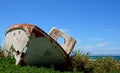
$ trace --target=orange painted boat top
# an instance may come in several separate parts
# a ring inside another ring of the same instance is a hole
[[[19,30],[19,28],[25,30],[26,31],[30,34],[31,34],[32,30],[35,26],[36,25],[30,24],[16,24],[8,28],[7,32],[12,31],[10,30],[17,29],[18,28]]]

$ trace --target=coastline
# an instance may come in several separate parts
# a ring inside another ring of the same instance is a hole
[[[97,55],[93,56],[89,56],[90,61],[91,60],[94,60],[101,57],[104,58],[110,57],[114,59],[115,60],[120,61],[120,56],[116,56],[118,55],[114,56],[110,55],[111,56],[107,55]]]

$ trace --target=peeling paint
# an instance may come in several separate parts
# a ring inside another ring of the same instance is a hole
[[[36,25],[28,24],[16,24],[14,25],[9,28],[8,28],[7,32],[10,32],[8,31],[12,30],[16,28],[20,28],[24,30],[30,35],[32,31],[32,30],[35,26]]]

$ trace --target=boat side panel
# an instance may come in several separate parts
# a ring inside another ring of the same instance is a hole
[[[55,42],[52,43],[49,39],[48,37],[41,37],[39,38],[31,39],[28,43],[27,49],[28,48],[24,61],[29,64],[34,65],[53,65],[51,64],[56,65],[60,65],[66,63],[67,63],[67,58],[68,58],[65,53],[61,50],[61,46],[60,48]]]
[[[6,35],[4,47],[5,52],[4,50],[6,57],[11,47],[13,46],[13,47],[17,52],[17,50],[22,51],[22,50],[26,45],[29,39],[25,31],[21,29],[15,29],[17,30],[13,30],[7,33]]]

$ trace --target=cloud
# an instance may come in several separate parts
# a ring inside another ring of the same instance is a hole
[[[104,43],[100,43],[92,45],[86,45],[79,47],[86,50],[94,49],[94,50],[99,48],[103,48],[103,47],[107,46],[108,43],[106,42],[102,42]]]
[[[110,32],[115,31],[117,30],[112,28],[110,29],[104,29],[104,32]]]
[[[86,53],[88,52],[92,55],[120,55],[120,47],[118,46],[110,46],[110,43],[106,42],[100,42],[102,43],[92,44],[88,44],[80,46],[80,48],[78,48]]]
[[[96,50],[96,54],[103,55],[120,55],[119,50],[120,52],[120,47],[106,47],[108,48],[103,48],[98,50],[100,51]]]
[[[108,44],[109,43],[104,42],[102,43],[96,44],[96,47],[102,47]]]
[[[90,41],[101,41],[102,39],[103,38],[94,37],[93,38],[89,38]]]
[[[104,49],[112,51],[116,50],[120,50],[120,47],[109,47]]]
[[[95,47],[92,45],[87,45],[83,48],[87,49],[91,49]]]
[[[69,30],[67,29],[59,29],[64,32],[69,32]]]
[[[86,46],[82,46],[79,48],[86,50],[92,49],[95,48],[93,45],[84,45]]]

